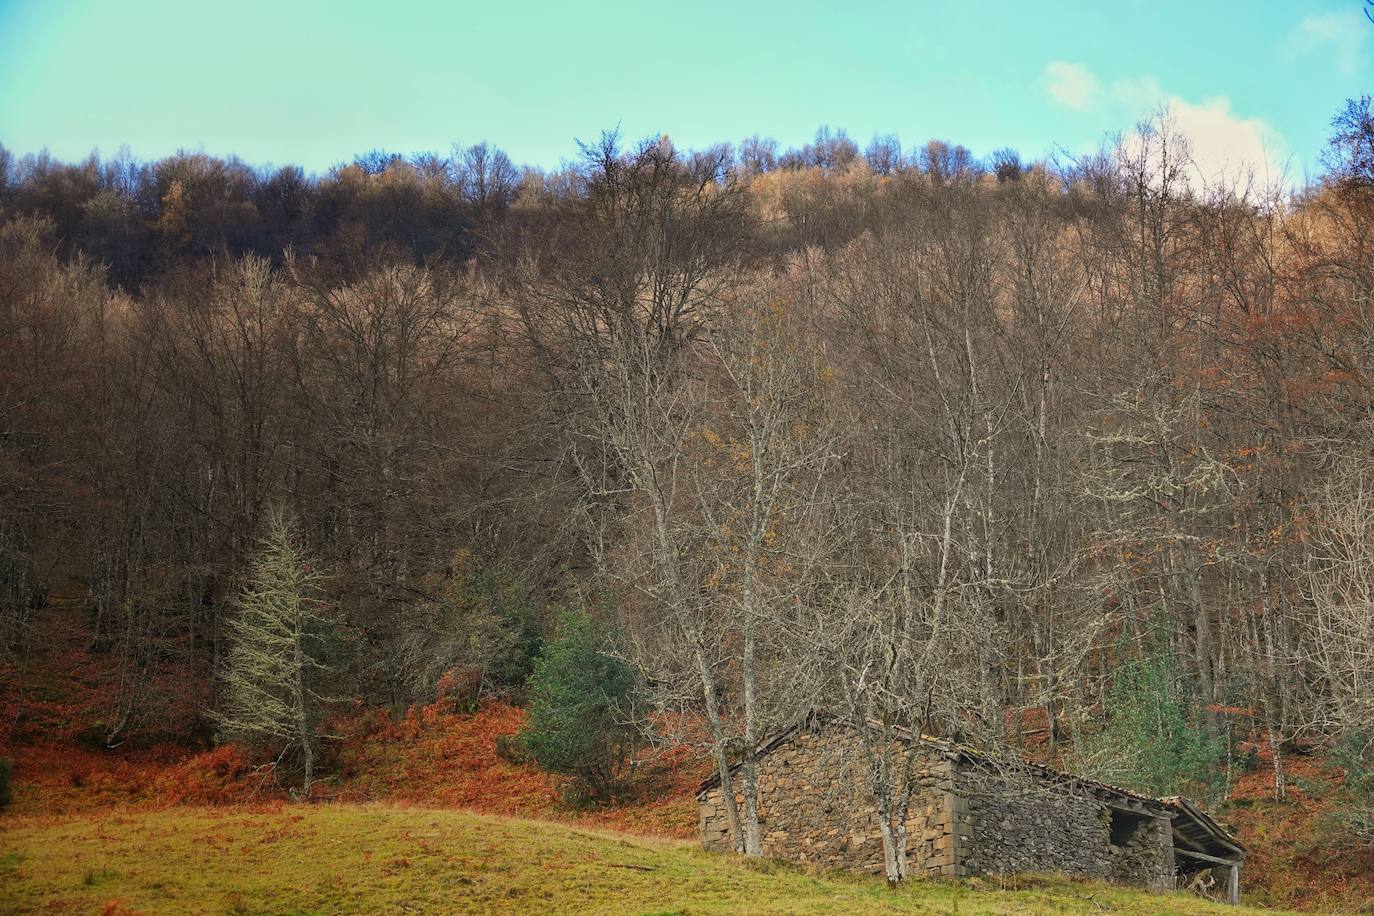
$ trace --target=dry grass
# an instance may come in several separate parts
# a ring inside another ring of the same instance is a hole
[[[339,804],[249,809],[214,808],[9,818],[0,840],[0,911],[64,913],[337,913],[489,912],[620,913],[924,912],[929,913],[1238,913],[1232,909],[1180,895],[1166,896],[1053,878],[1022,878],[1006,888],[994,882],[917,882],[894,892],[877,879],[810,873],[791,866],[707,853],[686,842],[644,838],[588,828],[451,811],[370,805]]]

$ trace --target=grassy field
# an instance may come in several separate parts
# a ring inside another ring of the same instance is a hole
[[[0,911],[60,913],[407,913],[426,912],[769,913],[773,912],[1060,913],[1238,913],[1233,909],[1182,896],[1161,896],[1102,885],[1026,877],[1005,888],[994,882],[917,882],[893,892],[878,880],[807,873],[791,866],[706,853],[685,842],[649,839],[564,825],[445,810],[343,804],[281,807],[275,810],[193,809],[6,819],[0,832]]]

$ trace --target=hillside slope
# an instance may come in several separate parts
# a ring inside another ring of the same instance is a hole
[[[14,804],[0,819],[0,835],[15,825],[57,824],[62,816],[114,830],[122,823],[148,823],[154,812],[170,808],[173,821],[189,806],[226,806],[226,818],[248,805],[276,805],[289,797],[262,760],[232,745],[213,747],[187,738],[195,735],[195,694],[174,678],[157,695],[169,699],[119,748],[106,749],[83,736],[99,730],[111,657],[89,652],[78,608],[45,619],[40,645],[21,669],[0,670],[0,756],[15,759]],[[471,714],[441,700],[394,718],[377,709],[349,708],[330,727],[345,739],[328,744],[324,777],[316,788],[321,800],[425,806],[560,822],[571,828],[609,829],[667,839],[695,839],[697,810],[692,790],[710,766],[686,747],[655,750],[639,762],[634,795],[607,809],[577,810],[562,801],[560,779],[501,755],[500,743],[525,723],[525,710],[492,701]],[[1262,745],[1256,768],[1235,783],[1230,804],[1214,812],[1236,830],[1249,851],[1242,881],[1248,901],[1322,912],[1368,912],[1374,897],[1374,850],[1350,848],[1328,822],[1345,802],[1340,769],[1320,757],[1289,757],[1289,800],[1269,801],[1269,768]],[[108,899],[95,892],[82,900]]]
[[[1004,888],[988,882],[917,882],[893,892],[877,879],[810,873],[774,862],[752,862],[702,851],[690,843],[462,812],[369,805],[338,804],[250,809],[195,809],[13,818],[0,838],[0,910],[22,912],[188,913],[451,912],[659,913],[768,912],[1112,913],[1245,913],[1179,894],[1163,896],[1097,884],[1025,877]]]

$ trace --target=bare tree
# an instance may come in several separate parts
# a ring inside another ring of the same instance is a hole
[[[692,472],[707,548],[715,564],[706,592],[727,607],[730,633],[739,635],[740,757],[744,805],[744,852],[761,855],[755,758],[759,741],[770,731],[799,719],[816,701],[802,687],[809,679],[799,676],[796,661],[783,651],[761,652],[782,649],[781,631],[794,624],[796,604],[806,597],[826,547],[818,526],[826,524],[824,476],[837,459],[835,434],[823,400],[823,390],[834,373],[825,365],[814,330],[795,297],[771,281],[761,280],[741,290],[716,309],[706,334],[711,368],[719,374],[718,389],[708,393],[708,412],[702,419],[705,446]]]

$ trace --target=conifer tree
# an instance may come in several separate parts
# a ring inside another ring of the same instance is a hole
[[[316,688],[327,667],[323,657],[323,636],[328,625],[324,604],[318,597],[323,576],[301,548],[295,527],[285,514],[276,511],[269,516],[268,529],[253,563],[250,578],[228,623],[230,646],[224,671],[224,707],[216,716],[224,735],[257,746],[280,744],[284,753],[299,752],[303,770],[303,791],[308,793],[313,781],[321,698]]]
[[[574,776],[573,791],[578,800],[596,802],[610,800],[624,785],[624,775],[634,743],[635,676],[629,665],[605,652],[605,640],[585,612],[567,614],[555,639],[548,643],[529,680],[529,724],[521,737],[526,749],[538,764],[548,771]]]

